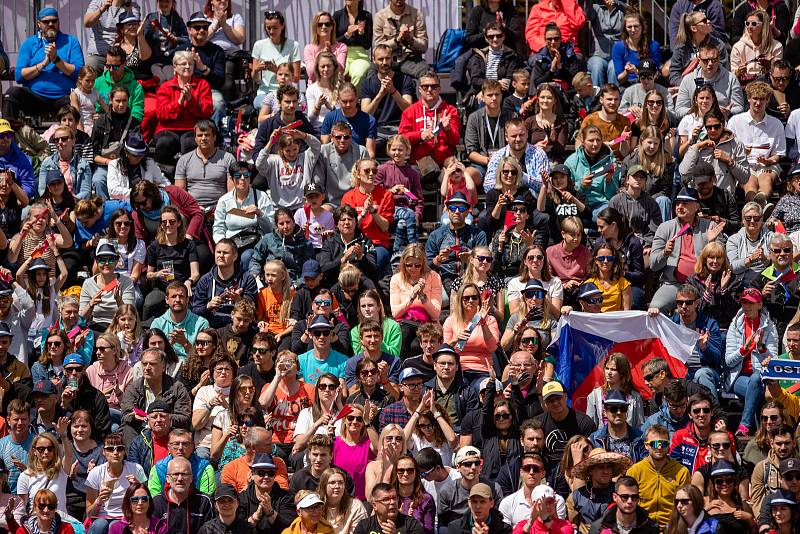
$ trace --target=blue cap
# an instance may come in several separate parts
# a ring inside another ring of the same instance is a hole
[[[50,380],[40,380],[33,386],[32,394],[45,394],[47,395],[56,393],[56,388]]]
[[[406,380],[413,377],[418,376],[424,376],[423,372],[413,367],[407,367],[401,371],[400,376],[400,383],[402,383]]]
[[[311,259],[304,262],[302,266],[302,278],[315,278],[321,274],[321,268],[320,264],[317,260]]]
[[[57,10],[53,7],[42,7],[38,13],[37,20],[41,20],[48,17],[53,17],[58,18],[58,14]]]
[[[128,134],[125,141],[124,146],[127,153],[134,156],[145,156],[148,152],[148,147],[142,135],[139,132],[135,131]]]
[[[13,336],[7,323],[5,322],[0,322],[0,337],[13,337]]]
[[[458,362],[459,356],[455,349],[451,345],[446,343],[442,343],[438,348],[432,355],[432,359],[436,359],[438,355],[445,354],[450,354],[455,356]]]
[[[578,298],[583,299],[592,298],[590,297],[602,295],[602,291],[592,282],[586,282],[588,283],[581,284],[578,289]]]
[[[628,401],[625,394],[620,390],[616,389],[612,389],[606,392],[606,396],[603,402],[604,406],[611,405],[628,405]]]
[[[254,457],[252,464],[250,465],[251,469],[275,469],[276,467],[272,455],[268,453],[257,453]]]
[[[50,185],[52,183],[60,181],[65,181],[65,179],[59,168],[50,168],[46,174],[46,185]]]
[[[334,325],[332,323],[328,318],[323,315],[316,315],[312,320],[311,324],[308,326],[308,330],[323,329],[327,329],[332,330]]]
[[[710,474],[712,477],[732,474],[736,474],[736,468],[733,463],[726,460],[717,460],[712,464]]]
[[[131,11],[126,11],[119,14],[118,20],[116,24],[119,26],[124,25],[130,23],[141,23],[141,18]]]
[[[79,365],[84,368],[84,362],[82,356],[76,353],[71,353],[66,356],[63,361],[63,367],[70,365]]]
[[[792,506],[797,504],[797,502],[794,493],[784,489],[780,488],[773,494],[772,499],[768,501],[768,506],[781,505],[787,505]]]
[[[456,204],[463,204],[470,205],[470,204],[464,194],[460,192],[455,192],[445,203],[445,205]]]
[[[45,270],[49,271],[50,268],[45,262],[42,258],[37,258],[32,260],[27,269],[28,272],[32,272],[38,270]]]
[[[675,201],[691,201],[698,202],[699,197],[696,189],[688,187],[684,187],[678,194],[675,199]]]

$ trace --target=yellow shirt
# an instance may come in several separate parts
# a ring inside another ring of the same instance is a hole
[[[618,280],[607,287],[598,279],[594,277],[588,279],[585,281],[593,283],[602,291],[603,297],[603,303],[601,307],[601,312],[619,311],[623,311],[622,292],[631,286],[630,282],[622,275]]]
[[[675,495],[680,486],[691,483],[691,476],[687,468],[675,460],[669,459],[659,473],[655,468],[649,457],[638,462],[629,468],[626,474],[636,479],[639,484],[640,504],[648,513],[651,518],[657,521],[663,531],[666,526],[673,508]]]

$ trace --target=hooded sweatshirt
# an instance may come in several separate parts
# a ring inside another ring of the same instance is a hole
[[[447,158],[455,154],[455,149],[461,138],[460,129],[461,125],[457,109],[440,98],[431,109],[425,105],[424,100],[419,100],[404,110],[401,117],[399,133],[407,137],[412,146],[412,154],[411,161],[416,162],[429,155],[441,167]],[[421,132],[424,128],[435,132],[434,140],[422,141]],[[447,127],[441,127],[441,117],[446,114],[450,116],[450,121]]]
[[[102,100],[107,104],[109,103],[109,94],[113,86],[121,85],[127,88],[129,92],[129,99],[128,104],[132,115],[141,122],[144,112],[144,93],[142,87],[136,79],[133,71],[129,68],[125,66],[123,78],[118,82],[113,81],[111,77],[111,71],[105,69],[100,76],[96,78],[94,87],[98,92]],[[98,102],[96,110],[101,113],[101,107]]]
[[[731,107],[731,117],[744,111],[745,99],[739,80],[730,71],[720,66],[713,80],[704,80],[711,84],[716,94],[720,106]],[[692,97],[696,89],[696,78],[704,78],[700,66],[684,77],[680,84],[675,106],[675,113],[679,117],[689,114],[692,104]]]
[[[731,50],[730,61],[730,70],[735,73],[740,66],[746,66],[746,77],[752,79],[762,74],[762,70],[761,63],[756,59],[764,55],[776,59],[781,59],[783,56],[783,47],[781,43],[774,39],[769,49],[766,54],[762,54],[761,47],[754,44],[750,36],[745,32],[739,40],[733,46]]]
[[[16,175],[15,182],[22,187],[30,199],[35,198],[37,193],[36,183],[30,158],[21,150],[15,142],[12,141],[9,152],[4,155],[0,156],[0,167],[12,169]]]
[[[709,164],[714,168],[716,177],[716,186],[729,192],[735,194],[737,186],[743,186],[749,179],[750,174],[749,167],[742,144],[738,142],[730,131],[725,128],[719,141],[717,141],[714,148],[707,147],[698,151],[694,144],[690,146],[679,166],[679,172],[681,176],[691,175],[693,169],[700,160]],[[715,148],[725,152],[733,158],[733,162],[730,166],[714,157]]]

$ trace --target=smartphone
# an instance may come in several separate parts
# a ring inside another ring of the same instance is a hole
[[[135,414],[141,417],[146,417],[146,412],[138,408],[135,408],[135,406],[132,410],[134,413]]]

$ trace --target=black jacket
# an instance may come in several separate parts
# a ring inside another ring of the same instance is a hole
[[[447,534],[472,534],[474,524],[472,514],[468,513],[460,517],[456,520],[450,523],[447,528]],[[490,512],[488,520],[489,534],[510,534],[512,529],[503,520],[502,514],[494,507]]]
[[[504,459],[501,455],[500,436],[494,422],[494,412],[495,398],[497,393],[495,388],[491,387],[486,389],[484,402],[482,406],[482,433],[483,437],[482,456],[484,462],[482,472],[489,479],[495,481],[499,473],[501,465],[510,457],[519,455],[522,451],[519,439],[519,428],[520,420],[515,409],[511,410],[512,418],[510,433],[507,437],[507,453]]]
[[[338,276],[341,266],[341,260],[346,248],[341,236],[337,229],[332,237],[323,240],[323,246],[317,256],[323,275],[323,287],[330,287],[337,282]],[[353,241],[347,243],[353,245],[357,243],[362,245],[364,254],[361,260],[356,260],[352,255],[348,261],[359,268],[364,276],[374,281],[377,281],[377,262],[375,248],[371,239],[363,235],[360,231],[356,231]]]
[[[56,408],[56,417],[65,416],[69,416],[77,410],[85,410],[92,414],[94,421],[94,438],[100,438],[107,435],[111,432],[111,418],[108,403],[104,395],[90,384],[87,377],[83,376],[80,382],[76,398],[68,405],[64,407],[59,399]],[[63,380],[58,389],[58,398],[60,399],[66,386],[67,382]]]
[[[104,113],[94,122],[91,139],[95,156],[100,154],[102,149],[108,147],[111,143],[123,141],[122,135],[125,130],[130,112],[120,115],[112,112]],[[131,121],[128,127],[128,133],[135,131],[141,133],[141,122],[136,117],[131,117]]]
[[[256,281],[252,274],[239,266],[238,260],[234,273],[229,279],[224,280],[220,277],[218,267],[214,265],[211,270],[202,276],[194,288],[191,300],[191,309],[194,313],[207,319],[211,328],[219,328],[231,323],[231,315],[234,303],[231,299],[211,311],[206,307],[213,297],[224,293],[229,289],[234,290],[239,288],[243,290],[242,296],[249,298],[252,302],[256,302],[258,290]]]
[[[421,523],[415,519],[399,512],[395,520],[396,534],[423,534],[424,531]],[[383,532],[375,515],[372,514],[358,523],[353,534],[369,534]]]
[[[464,73],[464,80],[453,80],[453,87],[469,96],[477,94],[481,92],[484,81],[486,81],[486,67],[489,51],[489,47],[484,45],[482,48],[474,48],[467,61]],[[520,67],[521,62],[515,51],[506,46],[503,50],[497,69],[497,80],[511,79],[513,71]],[[507,96],[514,90],[509,86],[508,90],[504,92]]]
[[[239,517],[236,517],[230,525],[226,525],[218,516],[200,527],[199,534],[254,534],[255,530],[253,526],[249,524],[247,520]]]
[[[735,197],[729,192],[714,185],[711,197],[699,200],[701,213],[707,216],[716,215],[726,220],[725,233],[731,235],[737,232],[741,227],[741,219],[740,212],[737,208],[737,203]]]
[[[586,61],[579,55],[574,50],[570,44],[562,44],[559,50],[561,57],[560,67],[554,72],[551,71],[552,58],[549,49],[545,46],[528,60],[532,67],[531,80],[531,85],[529,90],[529,94],[535,94],[538,86],[543,83],[558,80],[565,82],[571,86],[571,81],[576,73],[586,70]]]
[[[616,505],[611,505],[601,518],[592,523],[588,534],[598,534],[602,533],[619,534],[620,531],[617,526],[616,513],[617,509]],[[636,512],[636,524],[628,534],[659,534],[659,525],[649,517],[647,511],[637,505]]]
[[[257,532],[262,533],[267,532],[280,533],[291,524],[297,516],[296,509],[292,498],[287,491],[282,489],[274,482],[270,493],[269,493],[273,509],[277,512],[274,522],[270,523],[267,518],[263,516],[255,526]],[[239,493],[239,505],[237,513],[238,517],[245,521],[258,509],[260,502],[257,497],[255,488],[253,482],[249,482],[245,490]]]
[[[504,24],[506,36],[504,43],[508,46],[515,46],[517,54],[521,57],[527,57],[529,53],[527,42],[524,36],[525,22],[511,1],[500,2],[499,11]],[[485,46],[486,42],[484,35],[484,29],[490,22],[497,21],[498,15],[479,3],[474,2],[474,6],[468,13],[465,29],[464,49]]]
[[[346,356],[352,356],[353,350],[348,325],[340,321],[334,320],[334,337],[331,344],[333,350],[335,350]],[[301,339],[307,328],[307,319],[304,318],[297,321],[293,328],[291,342],[289,349],[296,354],[301,354],[313,349],[313,344],[310,338],[305,344]]]
[[[480,410],[480,400],[474,389],[469,386],[463,379],[459,373],[455,378],[448,391],[451,392],[456,391],[456,404],[457,420],[451,421],[453,429],[456,434],[460,433],[461,422],[469,412]],[[425,383],[425,388],[434,390],[435,399],[438,400],[443,394],[436,389],[436,377]],[[486,472],[484,467],[484,473]]]
[[[183,384],[170,376],[165,374],[162,380],[162,391],[158,398],[166,402],[171,408],[171,420],[173,428],[182,428],[189,429],[191,425],[192,400],[188,392]],[[144,378],[135,379],[126,389],[121,402],[122,420],[122,425],[128,425],[133,427],[137,433],[142,429],[143,425],[134,417],[133,408],[144,410],[146,405],[145,394]]]
[[[211,89],[220,90],[224,84],[226,79],[225,68],[226,57],[225,52],[220,46],[210,41],[198,48],[190,43],[178,48],[190,51],[194,48],[204,65],[210,69],[207,74],[195,69],[195,75],[206,80],[209,84]]]
[[[171,534],[198,534],[202,526],[214,517],[214,508],[211,498],[207,495],[193,491],[183,503],[177,504],[167,497],[167,484],[161,494],[153,497],[153,517],[159,521],[154,531],[159,532],[167,531]]]

